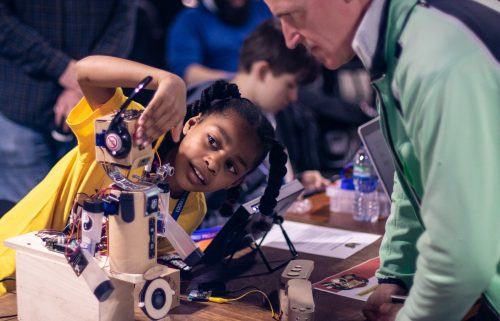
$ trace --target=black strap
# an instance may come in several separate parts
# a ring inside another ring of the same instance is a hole
[[[488,49],[497,61],[500,62],[500,37],[498,33],[500,26],[500,13],[490,8],[475,1],[467,0],[456,0],[452,1],[448,0],[427,0],[421,2],[424,6],[429,5],[437,9],[458,19],[474,33]]]
[[[179,199],[172,213],[172,217],[177,221],[187,200],[189,193],[190,192],[184,192]]]
[[[476,316],[475,321],[500,321],[500,316],[499,312],[494,309],[484,295],[483,295],[481,299],[481,302],[479,310]]]

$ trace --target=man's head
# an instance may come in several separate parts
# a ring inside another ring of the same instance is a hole
[[[250,0],[202,0],[203,5],[210,11],[217,15],[222,21],[228,24],[236,26],[241,26],[245,24],[248,20],[250,16]]]
[[[242,73],[250,76],[254,79],[253,83],[254,89],[251,99],[267,112],[276,113],[297,99],[297,89],[299,84],[304,84],[314,80],[319,69],[319,65],[303,46],[297,46],[293,49],[287,48],[279,22],[275,20],[268,20],[259,25],[246,39],[240,51],[240,61],[238,75]],[[247,96],[246,92],[242,93]]]
[[[349,61],[354,55],[351,44],[360,21],[371,0],[265,0],[273,14],[280,19],[287,46],[294,49],[298,44],[303,44],[326,68],[335,69]]]

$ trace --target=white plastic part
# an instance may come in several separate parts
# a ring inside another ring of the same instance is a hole
[[[165,215],[166,227],[166,231],[165,236],[181,258],[184,260],[191,254],[198,249],[196,245],[192,240],[190,236],[184,230],[174,219],[170,214]]]

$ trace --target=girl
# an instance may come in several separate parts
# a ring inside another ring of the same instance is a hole
[[[164,71],[123,59],[93,55],[78,62],[77,69],[78,80],[85,97],[68,115],[67,122],[78,139],[78,146],[57,163],[44,180],[0,220],[0,279],[12,274],[15,270],[14,251],[3,246],[3,240],[10,237],[47,228],[63,229],[77,193],[94,194],[96,190],[109,185],[110,181],[100,164],[95,163],[94,119],[115,112],[126,99],[119,86],[133,87],[146,76],[153,76],[153,81],[145,88],[157,91],[139,120],[137,129],[133,136],[137,143],[148,144],[168,129],[173,128],[171,136],[163,141],[158,151],[161,161],[173,163],[176,173],[169,178],[172,199],[178,198],[190,192],[177,222],[190,234],[202,220],[207,208],[203,193],[226,188],[236,188],[246,174],[260,164],[269,151],[271,166],[269,182],[261,201],[261,213],[270,215],[274,208],[285,169],[286,156],[281,145],[275,141],[273,128],[256,106],[246,99],[240,97],[237,87],[222,81],[216,83],[203,92],[201,99],[188,107],[187,114],[181,106],[185,102],[186,90],[180,78]],[[158,242],[158,252],[161,256],[169,247],[165,242]],[[129,108],[141,109],[140,105],[133,102]],[[170,201],[171,213],[176,204],[175,200]],[[183,127],[177,124],[186,115]],[[0,288],[1,294],[6,288]]]

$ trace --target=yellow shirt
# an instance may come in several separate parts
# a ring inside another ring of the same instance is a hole
[[[3,241],[8,238],[47,228],[52,228],[62,230],[66,223],[77,192],[92,195],[97,190],[110,184],[110,180],[101,166],[95,162],[95,146],[94,123],[95,119],[115,112],[126,99],[121,89],[117,89],[113,97],[98,109],[92,110],[86,100],[82,99],[74,108],[68,116],[67,122],[78,140],[78,146],[66,154],[51,170],[39,184],[0,220],[0,279],[10,276],[15,272],[15,251],[4,246]],[[206,211],[206,205],[203,193],[191,192],[178,221],[187,233],[191,234],[202,221]],[[158,247],[161,254],[170,249],[168,242],[160,241]],[[139,104],[133,102],[128,109],[143,109]],[[0,294],[6,292],[4,281],[0,286]],[[176,200],[170,200],[170,213],[175,206]]]

